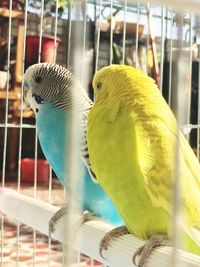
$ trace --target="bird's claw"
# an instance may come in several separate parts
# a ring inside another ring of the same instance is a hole
[[[144,267],[145,265],[145,263],[148,257],[154,248],[160,246],[165,246],[169,245],[169,240],[166,234],[161,234],[163,235],[154,235],[150,237],[146,244],[138,248],[134,254],[132,260],[134,264],[135,265],[140,267]],[[138,264],[136,264],[136,260],[137,256],[140,256]]]
[[[104,259],[106,258],[103,256],[103,250],[107,250],[108,248],[108,246],[112,238],[111,237],[111,231],[109,231],[103,238],[100,243],[99,252],[100,256]]]
[[[106,234],[103,238],[100,243],[99,252],[100,256],[104,259],[106,258],[103,255],[103,250],[107,250],[111,241],[114,239],[112,238],[117,238],[123,235],[128,234],[129,234],[129,232],[127,228],[125,227],[127,226],[121,226],[117,227],[113,229],[106,233]]]
[[[63,207],[58,210],[52,217],[49,222],[49,236],[51,237],[52,235],[55,231],[56,230],[56,226],[59,220],[64,217],[67,213],[68,209],[67,205]],[[82,219],[80,223],[82,223],[82,224],[88,221],[94,220],[96,217],[92,214],[88,212],[84,212],[83,217],[82,215]]]
[[[58,220],[60,220],[65,214],[66,216],[67,210],[67,206],[63,206],[65,207],[61,207],[51,218],[49,222],[49,234],[50,238],[51,236],[55,231],[56,229],[55,225],[57,224]]]
[[[96,220],[96,218],[92,213],[88,212],[84,212],[83,214],[82,223],[83,224],[86,222]]]

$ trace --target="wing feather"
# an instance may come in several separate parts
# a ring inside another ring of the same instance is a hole
[[[98,183],[96,176],[91,167],[91,163],[90,162],[88,148],[86,136],[87,134],[87,122],[88,116],[90,109],[82,113],[81,124],[82,133],[81,144],[80,151],[81,157],[90,174],[91,178],[94,181],[92,182]]]
[[[173,187],[175,182],[176,172],[176,144],[177,140],[176,129],[176,123],[170,125],[166,121],[154,118],[151,120],[145,120],[144,119],[136,121],[137,142],[139,145],[140,150],[138,152],[139,162],[144,178],[145,189],[152,202],[155,206],[164,208],[169,214],[172,214]],[[199,246],[200,244],[200,207],[199,203],[200,189],[200,165],[193,151],[181,132],[179,135],[180,140],[179,173],[179,179],[181,194],[180,204],[183,209],[183,215],[185,220],[182,225],[184,229]]]

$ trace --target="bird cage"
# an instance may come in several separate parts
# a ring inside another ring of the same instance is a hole
[[[199,77],[200,47],[200,7],[198,1],[170,1],[98,0],[39,1],[35,0],[5,0],[0,3],[0,146],[1,187],[0,192],[1,230],[0,240],[1,244],[0,263],[1,267],[12,266],[86,266],[133,267],[132,255],[145,242],[130,234],[112,240],[104,258],[99,253],[99,247],[102,237],[115,226],[101,220],[95,219],[81,224],[82,211],[73,212],[73,202],[77,194],[75,184],[80,182],[81,172],[80,161],[76,155],[80,138],[77,129],[79,121],[75,118],[76,108],[71,110],[71,120],[69,159],[66,163],[69,167],[69,185],[66,190],[58,179],[44,155],[38,139],[35,116],[32,110],[24,108],[24,73],[30,65],[42,62],[56,63],[70,70],[79,80],[89,96],[93,101],[92,78],[97,70],[111,64],[125,64],[140,69],[154,79],[166,101],[176,116],[178,127],[182,131],[198,158],[200,157],[200,132],[199,93],[200,81]],[[174,191],[172,225],[174,245],[155,249],[147,260],[147,266],[200,266],[200,257],[177,249],[180,238],[179,224],[181,209],[179,198],[180,192],[178,175],[180,159],[178,154],[171,164],[176,164],[176,174],[177,178]],[[49,222],[53,215],[67,202],[68,212],[58,223],[54,232],[49,236]],[[180,144],[177,136],[177,152]]]

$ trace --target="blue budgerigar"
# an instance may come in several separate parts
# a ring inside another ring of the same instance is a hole
[[[34,111],[36,115],[36,124],[39,140],[43,151],[45,155],[60,181],[67,187],[67,178],[64,183],[64,177],[67,177],[67,169],[64,167],[67,163],[67,147],[65,151],[68,130],[69,132],[69,112],[72,106],[72,89],[75,88],[75,102],[77,106],[78,114],[80,111],[81,124],[81,128],[83,139],[82,141],[83,145],[80,149],[80,155],[84,162],[83,171],[83,181],[82,198],[78,200],[83,211],[87,210],[89,212],[97,216],[114,225],[119,225],[123,223],[110,199],[99,185],[91,180],[91,174],[89,171],[89,161],[87,153],[87,146],[85,141],[87,118],[88,113],[93,104],[78,80],[74,77],[70,71],[63,67],[55,64],[45,63],[40,63],[30,66],[26,71],[24,77],[24,91],[25,99]],[[80,195],[79,191],[76,195]]]

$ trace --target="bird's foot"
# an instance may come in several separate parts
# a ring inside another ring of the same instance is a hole
[[[145,262],[152,251],[155,247],[162,246],[166,246],[170,245],[170,242],[166,234],[162,234],[160,235],[154,235],[150,237],[146,244],[142,246],[137,249],[133,256],[133,262],[136,266],[143,267],[145,266]],[[140,256],[138,264],[136,264],[136,257],[139,256]]]
[[[107,250],[109,245],[112,240],[112,239],[117,238],[123,235],[128,234],[129,234],[129,232],[127,228],[125,227],[127,226],[120,226],[118,227],[117,227],[113,229],[106,233],[106,234],[103,238],[100,243],[99,252],[100,256],[105,259],[102,253],[104,251],[102,250]]]
[[[64,217],[67,213],[67,211],[68,207],[66,206],[64,206],[60,208],[52,217],[49,222],[49,236],[50,236],[54,233],[56,229],[56,225],[60,219]]]
[[[57,227],[61,227],[62,230],[60,231],[64,231],[66,228],[66,224],[68,213],[68,205],[61,207],[52,217],[49,222],[49,236],[51,237],[57,228]],[[97,220],[97,219],[93,214],[86,211],[87,212],[84,212],[80,221],[78,221],[76,222],[80,225],[88,221]]]
[[[86,222],[91,221],[97,220],[97,217],[94,216],[93,213],[91,213],[87,211],[86,211],[83,213],[82,224]]]

